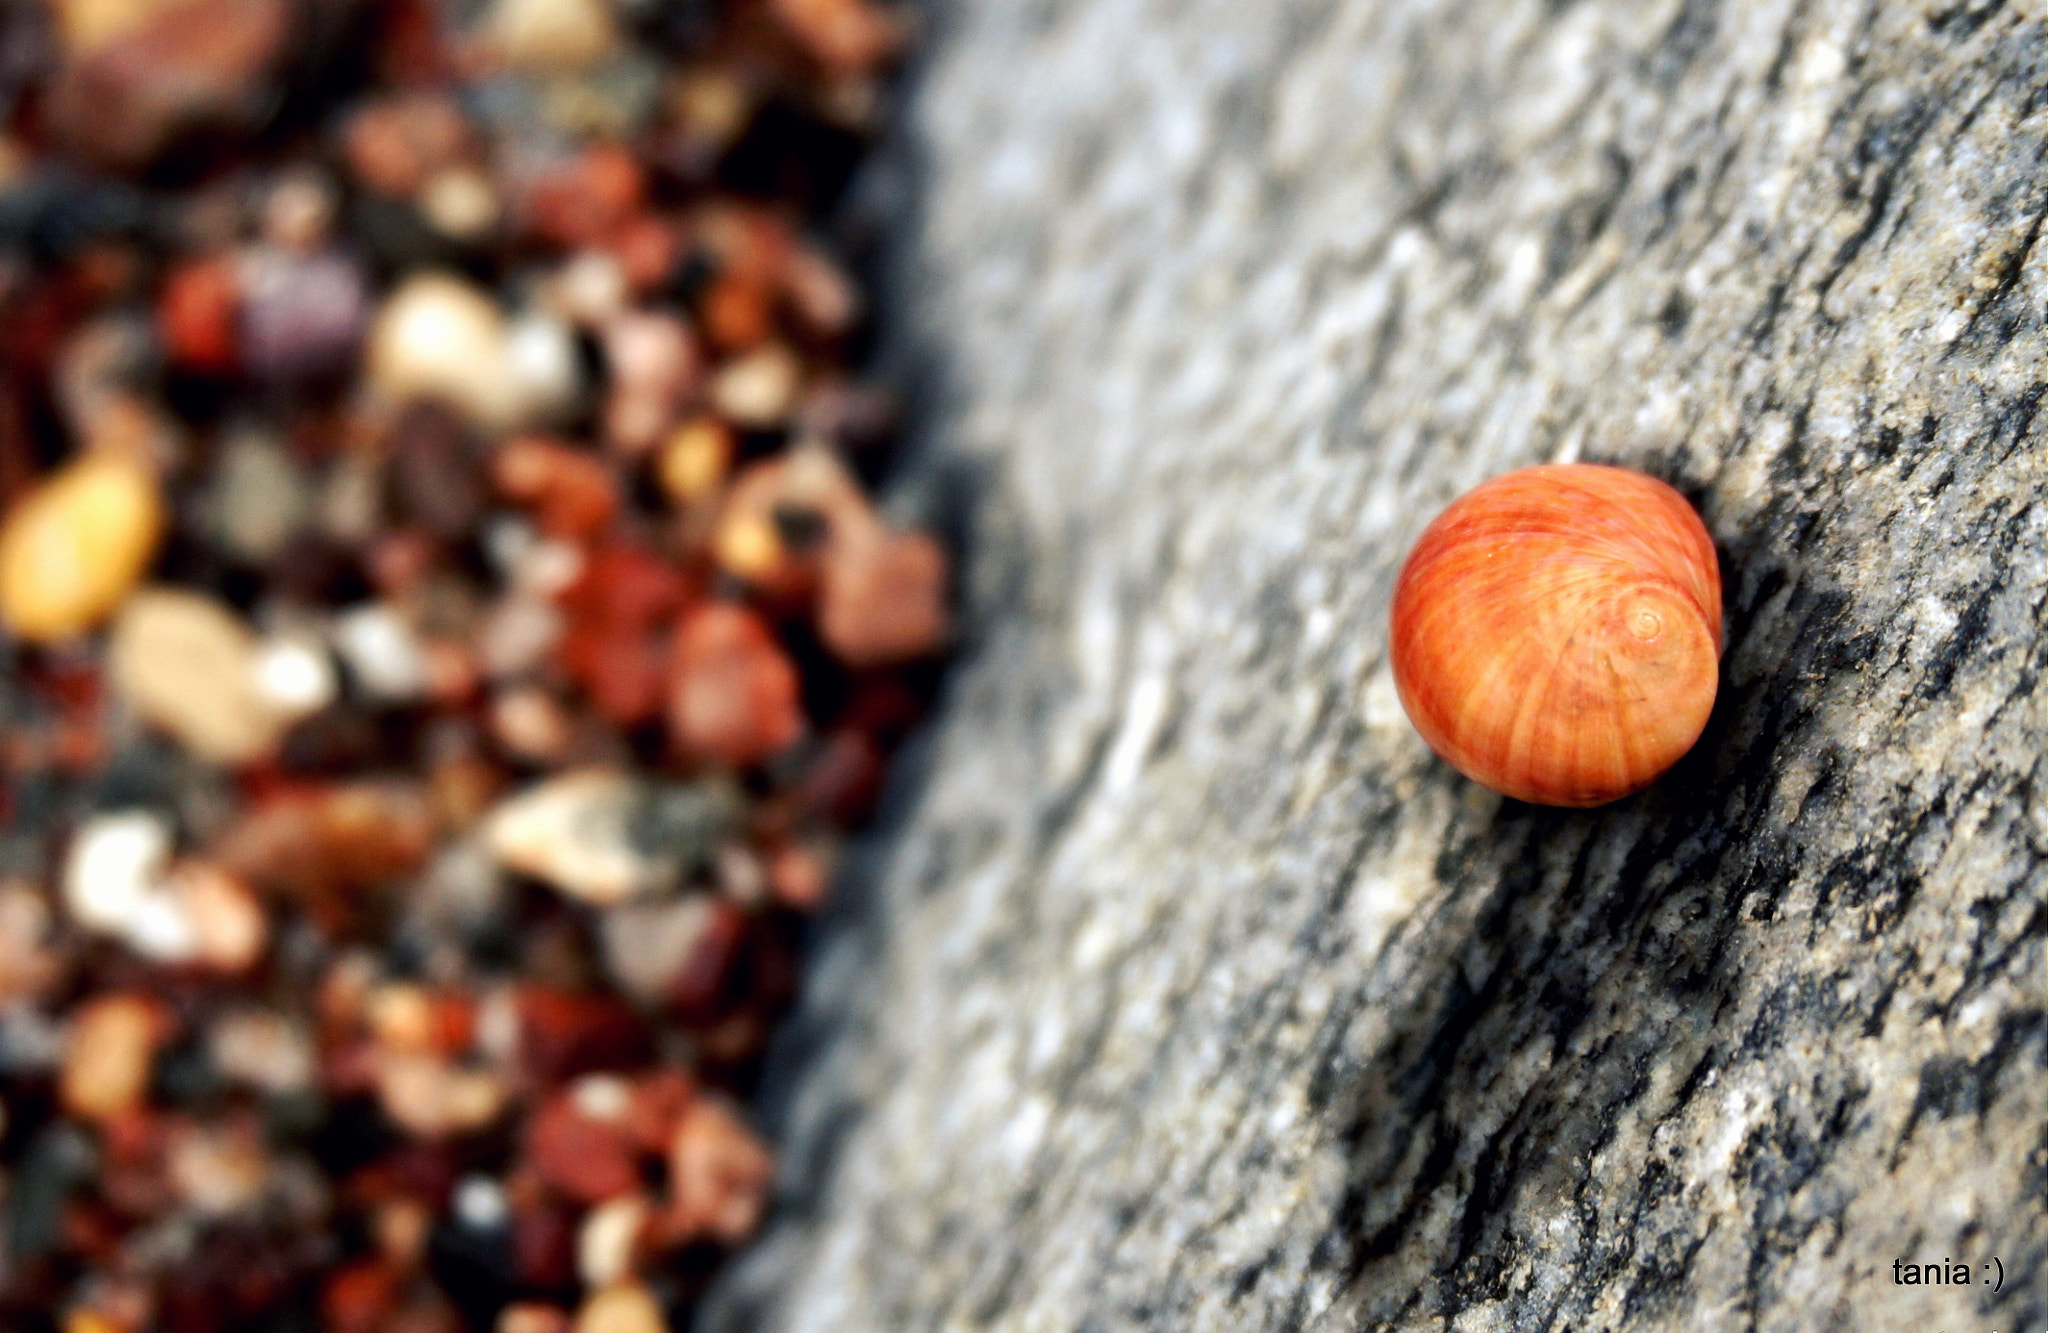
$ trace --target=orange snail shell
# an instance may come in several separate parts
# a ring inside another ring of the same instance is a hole
[[[1616,467],[1576,464],[1533,467],[1489,480],[1456,501],[1426,529],[1399,575],[1392,606],[1391,653],[1395,682],[1406,713],[1431,747],[1465,775],[1507,796],[1537,804],[1585,808],[1617,799],[1648,786],[1688,751],[1703,731],[1717,693],[1722,591],[1714,548],[1701,520],[1682,496],[1660,481]]]

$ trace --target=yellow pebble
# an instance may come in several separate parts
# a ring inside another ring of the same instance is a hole
[[[659,1306],[646,1288],[635,1283],[627,1282],[603,1288],[590,1296],[578,1313],[574,1326],[575,1333],[665,1333],[667,1325]]]
[[[122,1327],[106,1316],[86,1307],[78,1307],[68,1312],[65,1318],[64,1333],[123,1333]]]
[[[728,516],[720,525],[714,538],[714,554],[720,566],[740,578],[751,581],[763,579],[775,570],[783,556],[782,544],[771,521],[758,515],[741,513]]]
[[[91,629],[119,604],[147,569],[164,526],[163,505],[154,473],[142,462],[115,454],[91,454],[65,466],[29,494],[0,525],[0,617],[19,639],[48,642]]]
[[[678,503],[689,504],[708,497],[724,480],[732,453],[732,441],[725,427],[713,419],[703,418],[678,427],[664,447],[659,463],[659,476],[665,490]]]

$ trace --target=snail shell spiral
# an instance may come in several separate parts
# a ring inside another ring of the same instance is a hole
[[[1395,683],[1408,716],[1431,747],[1465,775],[1507,796],[1537,804],[1576,807],[1599,805],[1645,788],[1692,748],[1704,728],[1716,695],[1721,637],[1721,582],[1711,538],[1686,499],[1660,481],[1616,467],[1572,464],[1533,467],[1489,480],[1456,501],[1426,529],[1399,575],[1392,606],[1391,651]]]

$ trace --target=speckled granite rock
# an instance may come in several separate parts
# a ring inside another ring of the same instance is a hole
[[[780,1056],[785,1163],[779,1219],[705,1315],[708,1330],[2014,1330],[2048,1322],[2044,1049],[2043,29],[2039,8],[1982,0],[1274,0],[963,0],[940,13],[907,127],[916,197],[900,302],[936,381],[933,451],[984,471],[968,590],[977,627],[917,775],[825,934],[804,1019]],[[1438,506],[1493,472],[1573,456],[1659,474],[1695,498],[1722,550],[1730,633],[1721,703],[1696,754],[1649,793],[1579,814],[1499,803],[1434,760],[1402,719],[1384,657],[1386,610],[1400,556]],[[2004,1288],[1895,1285],[1894,1261],[1996,1259]]]

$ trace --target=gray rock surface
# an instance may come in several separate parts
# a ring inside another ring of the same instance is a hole
[[[827,923],[802,1016],[779,1053],[782,1200],[774,1226],[703,1312],[707,1330],[2014,1330],[2048,1322],[2044,1016],[2043,28],[2039,8],[1991,0],[961,0],[937,13],[904,131],[914,187],[896,306],[934,384],[933,465],[977,468],[968,644],[896,814]],[[1591,813],[1503,804],[1436,761],[1402,718],[1385,661],[1385,615],[1399,559],[1438,507],[1494,472],[1574,456],[1648,470],[1694,497],[1722,551],[1729,631],[1720,704],[1696,753],[1650,792]],[[2003,1286],[1896,1286],[1894,1260],[2003,1264]]]

